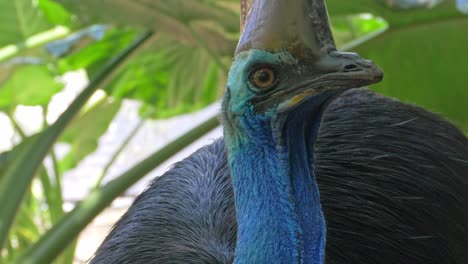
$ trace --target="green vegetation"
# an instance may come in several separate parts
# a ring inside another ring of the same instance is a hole
[[[119,0],[59,0],[0,0],[0,111],[8,116],[21,140],[10,151],[0,154],[0,263],[72,263],[76,237],[83,228],[119,195],[154,168],[199,137],[219,124],[215,116],[127,171],[112,181],[101,186],[102,177],[96,180],[97,188],[69,213],[63,211],[62,175],[96,149],[98,139],[107,129],[120,107],[122,99],[128,98],[142,101],[141,114],[143,118],[164,118],[200,109],[220,99],[238,35],[238,0],[143,0],[139,1]],[[385,81],[373,87],[383,93],[427,108],[440,113],[468,132],[468,94],[467,83],[464,79],[468,54],[462,50],[468,46],[468,18],[456,10],[453,1],[445,1],[432,9],[392,10],[374,0],[327,0],[337,44],[341,49],[356,51],[366,58],[371,58],[385,70]],[[19,105],[38,106],[42,108],[45,117],[50,110],[48,106],[52,96],[64,87],[56,78],[67,72],[85,69],[91,82],[55,122],[45,122],[40,133],[29,136],[15,120],[14,113]],[[71,149],[63,159],[57,157],[53,146],[60,142],[69,144]],[[52,161],[52,169],[47,169],[43,162],[46,157]],[[97,100],[89,100],[98,89],[101,95]],[[119,153],[103,169],[104,174]]]

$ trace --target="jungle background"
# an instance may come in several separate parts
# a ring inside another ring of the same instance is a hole
[[[81,233],[108,205],[118,206],[120,200],[128,207],[134,196],[141,192],[149,179],[164,172],[170,165],[221,134],[217,117],[220,99],[237,41],[239,28],[239,0],[56,0],[0,0],[0,205],[0,263],[82,263],[93,252],[77,253],[77,237],[86,245],[94,232]],[[385,81],[370,88],[389,96],[426,108],[447,118],[468,133],[468,0],[326,0],[338,49],[357,52],[375,62],[385,71]]]

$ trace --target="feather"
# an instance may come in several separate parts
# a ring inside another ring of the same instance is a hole
[[[408,263],[415,264],[468,264],[468,162],[468,139],[453,125],[437,116],[422,109],[387,98],[365,89],[353,89],[340,96],[329,105],[324,115],[316,146],[315,170],[327,225],[326,264],[361,264],[365,263],[394,264]],[[164,175],[153,180],[145,192],[140,195],[128,211],[116,225],[100,247],[91,263],[233,263],[237,228],[232,187],[223,141],[219,140],[201,149],[175,166]]]

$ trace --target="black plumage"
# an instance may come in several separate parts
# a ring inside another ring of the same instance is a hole
[[[324,114],[315,153],[316,175],[327,225],[326,263],[335,264],[369,263],[390,264],[468,263],[468,139],[455,127],[445,120],[420,108],[395,101],[365,89],[352,89],[331,102]],[[152,182],[115,226],[98,250],[90,263],[233,263],[237,229],[232,186],[222,139],[218,140],[177,164],[169,171]]]

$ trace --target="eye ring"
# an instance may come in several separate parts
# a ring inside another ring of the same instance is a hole
[[[261,90],[265,90],[273,86],[277,83],[277,77],[276,72],[273,67],[272,67],[268,65],[262,65],[254,68],[251,72],[249,76],[249,81],[252,86],[257,89]]]

